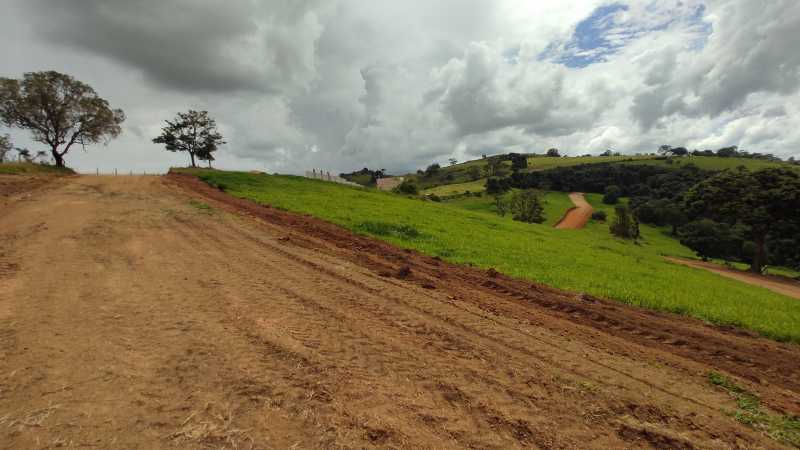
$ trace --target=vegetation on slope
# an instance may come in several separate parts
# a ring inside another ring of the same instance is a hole
[[[388,193],[289,176],[258,175],[246,173],[195,170],[190,172],[233,195],[292,211],[311,214],[360,233],[371,235],[403,247],[411,248],[455,262],[496,269],[513,276],[524,278],[561,288],[613,299],[635,305],[694,316],[714,323],[741,326],[780,340],[800,342],[800,302],[764,289],[721,277],[715,274],[668,263],[661,255],[690,257],[692,253],[656,228],[642,226],[642,242],[638,244],[611,237],[606,224],[592,223],[584,230],[555,230],[548,224],[537,225],[525,224],[487,212],[403,197]]]
[[[52,165],[28,163],[29,162],[22,162],[20,163],[0,163],[0,174],[59,174],[63,175],[70,174],[74,174],[74,170],[64,167],[59,167]]]

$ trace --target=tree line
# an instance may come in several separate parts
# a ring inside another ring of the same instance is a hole
[[[529,173],[517,172],[507,177],[487,179],[487,192],[495,195],[513,188],[565,191],[599,192],[604,194],[604,202],[615,205],[621,197],[630,197],[628,207],[617,215],[630,211],[633,217],[623,220],[630,225],[627,235],[638,235],[638,222],[660,226],[670,226],[673,234],[702,257],[749,262],[752,271],[761,272],[766,264],[800,268],[800,176],[796,171],[786,168],[773,168],[750,172],[743,168],[720,171],[704,170],[689,164],[676,169],[649,165],[630,165],[602,163],[564,167]]]
[[[31,162],[40,157],[43,162],[48,150],[56,167],[65,167],[65,156],[76,146],[85,147],[92,144],[107,143],[121,134],[125,115],[121,109],[111,108],[107,100],[101,98],[93,88],[71,76],[54,71],[26,72],[21,79],[0,78],[0,122],[6,126],[29,130],[33,141],[46,145],[47,151],[40,150],[33,154],[28,150],[13,147],[9,135],[0,136],[0,162],[5,161],[12,149],[17,151],[19,157]],[[210,117],[207,111],[190,110],[179,114],[172,120],[167,120],[160,135],[153,139],[154,143],[164,144],[167,151],[188,153],[192,167],[196,167],[196,160],[206,161],[210,164],[219,146],[225,143],[217,128],[215,120]]]

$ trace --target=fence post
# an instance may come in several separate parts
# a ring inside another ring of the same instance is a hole
[[[115,167],[114,172],[115,177],[117,175],[118,175],[117,169]]]
[[[99,168],[96,168],[96,175],[100,176],[99,175]]]

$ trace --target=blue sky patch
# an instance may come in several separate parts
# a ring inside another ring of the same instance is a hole
[[[711,31],[711,24],[703,21],[705,7],[700,5],[692,10],[664,18],[660,20],[642,21],[642,24],[630,23],[622,21],[622,14],[630,10],[627,5],[620,3],[613,3],[596,8],[587,18],[577,24],[573,33],[567,42],[554,42],[540,55],[540,59],[553,61],[571,68],[582,68],[598,62],[603,62],[637,38],[652,32],[664,30],[681,22],[698,38],[689,44],[694,49],[701,49]],[[646,9],[658,18],[654,3]]]

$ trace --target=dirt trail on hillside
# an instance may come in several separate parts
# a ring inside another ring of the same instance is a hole
[[[707,270],[729,278],[735,279],[750,284],[766,288],[775,292],[795,298],[800,299],[800,283],[783,277],[763,275],[757,275],[749,272],[723,267],[715,263],[672,257],[666,257],[667,260],[679,264],[695,268]]]
[[[495,272],[459,267],[350,233],[315,219],[232,199],[192,178],[127,177],[73,177],[4,207],[0,219],[0,448],[94,447],[107,449],[218,448],[778,448],[779,444],[722,412],[737,408],[731,396],[707,383],[708,370],[720,370],[759,395],[773,410],[800,413],[800,349],[733,330],[717,329],[693,320],[646,311],[507,278]]]
[[[574,192],[569,194],[569,197],[575,206],[567,211],[562,219],[556,224],[555,228],[560,229],[581,229],[587,224],[591,217],[593,210],[592,206],[585,200],[583,193]]]

